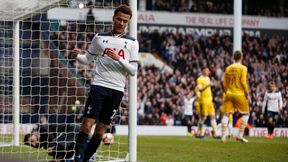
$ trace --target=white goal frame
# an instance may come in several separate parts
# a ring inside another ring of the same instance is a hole
[[[13,64],[14,68],[13,73],[13,115],[13,145],[15,146],[19,146],[20,144],[20,133],[19,129],[20,121],[20,39],[19,41],[20,31],[19,24],[20,24],[19,20],[15,20],[14,23],[13,30],[15,31],[13,36],[14,40],[13,45],[14,50],[13,51]]]
[[[129,101],[129,112],[128,137],[128,145],[129,161],[137,161],[137,71],[136,73],[133,77],[129,75],[129,85],[128,89]],[[137,0],[130,0],[130,4],[133,14],[132,18],[130,23],[129,30],[131,36],[137,39]]]
[[[60,0],[50,0],[45,2],[41,4],[35,3],[32,2],[34,1],[24,0],[16,0],[10,1],[4,0],[0,0],[1,8],[1,14],[0,21],[5,20],[9,20],[13,21],[13,32],[14,30],[13,39],[13,68],[14,66],[13,73],[13,138],[12,146],[20,146],[20,91],[20,42],[19,38],[20,34],[20,19],[27,16],[34,14],[32,13],[34,12],[26,13],[26,11],[36,11],[46,7],[53,4],[62,1]],[[20,7],[22,3],[23,4],[29,4],[27,5],[23,5],[23,7],[21,11],[19,11],[13,12],[13,6],[19,6],[14,4],[19,4]],[[9,12],[4,12],[7,11]]]

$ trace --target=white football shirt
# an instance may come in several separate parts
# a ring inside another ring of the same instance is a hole
[[[263,104],[263,108],[261,109],[265,109],[267,103],[267,110],[270,111],[275,112],[279,112],[279,108],[282,108],[283,103],[282,101],[282,97],[280,92],[266,92],[264,98]]]
[[[194,100],[197,98],[194,97],[189,99],[188,98],[184,98],[184,115],[193,115],[193,106]]]
[[[114,49],[122,59],[129,62],[132,61],[138,61],[138,55],[139,45],[137,40],[125,34],[123,37],[114,36],[110,33],[100,33],[95,35],[88,50],[89,54],[94,56],[94,61],[96,65],[91,82],[91,85],[97,85],[117,90],[124,91],[126,76],[126,72],[123,66],[119,62],[114,60],[107,55],[107,48]]]

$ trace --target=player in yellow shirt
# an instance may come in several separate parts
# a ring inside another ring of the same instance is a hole
[[[198,127],[196,137],[198,136],[199,137],[201,135],[202,127],[200,126],[201,122],[199,121],[202,121],[202,117],[200,113],[200,102],[199,104],[200,93],[198,89],[196,87],[195,90],[196,98],[194,102],[194,107],[198,115]]]
[[[223,103],[223,109],[224,115],[222,119],[222,137],[221,141],[224,142],[226,141],[226,134],[225,134],[229,118],[229,115],[234,113],[236,108],[236,110],[242,115],[242,121],[240,125],[239,134],[237,138],[236,139],[243,142],[247,142],[249,141],[244,138],[243,139],[244,130],[249,118],[249,99],[250,99],[248,91],[247,76],[247,67],[243,65],[242,64],[243,56],[242,52],[238,51],[237,50],[234,54],[233,58],[235,62],[226,68],[224,76],[224,80],[223,82],[225,97]]]
[[[206,119],[208,115],[209,115],[212,128],[213,128],[213,134],[214,138],[219,138],[217,129],[217,125],[215,117],[215,109],[214,109],[212,93],[211,88],[211,82],[209,76],[210,72],[208,68],[206,67],[202,69],[202,73],[200,77],[198,77],[196,81],[197,85],[196,88],[200,93],[199,103],[200,105],[200,116],[203,116],[200,119],[199,127],[201,131],[200,135],[200,139],[204,137],[204,131],[203,126]]]
[[[231,113],[229,114],[228,125],[228,136],[229,138],[233,138],[234,137],[233,132],[233,114]],[[223,110],[223,105],[220,112],[221,112],[221,117],[222,119],[225,113]],[[224,102],[225,94],[225,93],[223,93],[223,100]]]

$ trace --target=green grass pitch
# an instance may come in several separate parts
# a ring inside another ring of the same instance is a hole
[[[288,138],[275,138],[271,140],[264,138],[259,138],[253,137],[247,138],[250,143],[243,143],[239,142],[234,139],[228,139],[226,143],[222,143],[218,140],[212,139],[211,137],[207,137],[204,139],[197,139],[193,137],[182,137],[160,136],[138,136],[137,146],[138,144],[137,155],[138,162],[227,162],[283,162],[288,161]],[[23,159],[30,159],[29,161],[40,159],[52,159],[46,154],[45,150],[39,150],[24,146],[19,147],[0,147],[1,158],[4,154],[9,157],[17,157]],[[119,145],[112,145],[108,146],[101,146],[103,149],[111,147],[119,147]],[[121,141],[125,143],[128,137],[121,137]],[[127,150],[127,144],[124,144],[121,149]],[[119,137],[115,137],[116,141]]]

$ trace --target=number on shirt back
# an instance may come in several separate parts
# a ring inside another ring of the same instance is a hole
[[[227,75],[227,77],[228,85],[233,86],[234,86],[238,87],[239,79],[238,75],[235,73]]]

